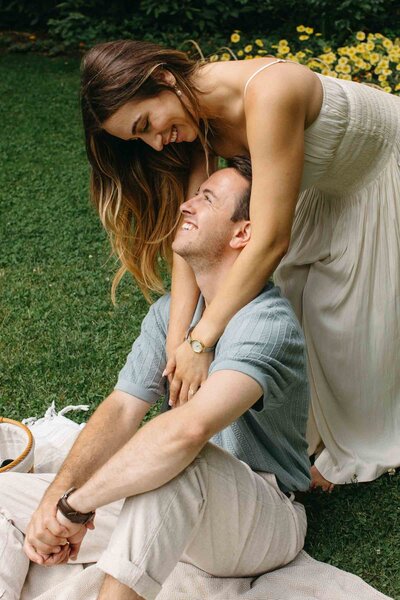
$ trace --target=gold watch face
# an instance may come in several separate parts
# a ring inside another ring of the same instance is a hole
[[[194,352],[197,353],[201,353],[203,350],[203,346],[201,342],[197,340],[192,340],[191,342],[191,346]]]

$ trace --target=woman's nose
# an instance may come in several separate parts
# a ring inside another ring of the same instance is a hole
[[[157,151],[162,151],[164,146],[163,141],[162,135],[161,133],[159,134],[155,134],[147,136],[142,140],[144,141],[154,149]]]

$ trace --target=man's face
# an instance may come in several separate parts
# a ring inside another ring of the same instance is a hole
[[[187,260],[194,267],[207,267],[219,262],[230,249],[230,245],[237,223],[232,222],[231,218],[235,211],[237,199],[245,192],[248,184],[246,180],[232,168],[227,168],[216,172],[202,184],[195,195],[181,205],[182,221],[174,240],[172,247],[175,252]]]

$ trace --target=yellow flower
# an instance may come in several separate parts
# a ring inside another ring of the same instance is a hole
[[[277,55],[286,55],[290,52],[290,48],[287,46],[283,46],[279,48],[278,51]]]
[[[255,43],[258,47],[263,48],[264,46],[264,44],[262,40],[261,39],[257,39],[256,38]]]
[[[249,44],[245,46],[244,49],[245,52],[248,53],[252,51],[253,47],[251,44]]]
[[[368,51],[370,51],[374,50],[375,46],[374,42],[373,41],[369,41],[366,43],[366,47]]]
[[[214,54],[210,56],[210,62],[214,62],[218,61],[218,55],[216,54]]]
[[[350,65],[346,65],[342,66],[342,73],[351,73],[351,69]]]
[[[347,64],[348,62],[348,58],[344,56],[343,56],[339,58],[338,63],[338,64],[342,66]]]
[[[230,39],[232,43],[238,43],[240,40],[240,35],[238,33],[234,33],[232,34]]]
[[[385,92],[386,92],[390,93],[392,90],[393,89],[389,86],[387,86],[383,88]]]
[[[339,64],[335,66],[335,70],[337,73],[341,73],[342,71],[343,66]]]
[[[240,50],[237,52],[237,56],[243,56],[244,54],[243,50]]]
[[[266,55],[267,53],[267,51],[262,49],[261,49],[256,52],[260,55]]]
[[[396,83],[395,90],[395,91],[399,91],[400,89],[400,83],[398,83],[397,85]]]
[[[253,59],[253,56],[249,54],[245,56],[245,60]]]
[[[386,82],[387,79],[386,75],[382,74],[381,74],[378,76],[378,80],[381,82]]]
[[[303,35],[305,34],[301,35],[300,34],[299,39],[300,41],[304,41],[309,39],[309,35]]]
[[[279,42],[278,47],[281,46],[288,46],[288,41],[285,39],[281,39]]]
[[[221,61],[229,61],[230,59],[231,58],[229,53],[223,53],[221,56]]]
[[[378,63],[380,56],[378,53],[372,53],[370,56],[370,61],[373,65],[374,64]]]
[[[351,75],[347,74],[343,74],[341,77],[341,79],[347,80],[351,80],[351,78],[352,80]]]
[[[365,39],[366,37],[365,33],[361,31],[358,31],[356,34],[356,39],[361,41]]]
[[[323,76],[324,75],[329,76],[331,72],[330,69],[325,67],[326,68],[323,68],[321,72]]]
[[[309,35],[313,34],[314,30],[314,29],[310,27],[306,27],[305,29],[305,33],[309,34]]]
[[[390,40],[386,38],[385,38],[382,43],[383,46],[387,49],[391,49],[393,46],[393,42]]]
[[[383,69],[382,73],[387,76],[391,75],[393,71],[390,69]]]
[[[323,52],[331,52],[332,49],[330,48],[332,47],[326,46],[323,48]]]
[[[399,71],[400,71],[400,63],[396,65],[396,70]]]
[[[307,55],[304,52],[300,51],[298,52],[297,52],[295,56],[300,59],[304,58]]]
[[[322,36],[322,34],[318,32],[314,34],[316,35],[314,36],[318,37]]]
[[[304,25],[300,25],[296,27],[297,32],[301,32],[300,33],[304,32],[306,28],[305,27]]]
[[[329,53],[319,55],[319,58],[324,62],[329,65],[335,62],[336,58],[335,54],[331,52]]]

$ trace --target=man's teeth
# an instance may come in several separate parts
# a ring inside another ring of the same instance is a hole
[[[178,134],[178,132],[176,126],[173,126],[172,129],[172,133],[170,141],[170,143],[174,143],[176,141]]]
[[[194,229],[194,225],[190,223],[185,223],[182,225],[182,229],[186,230],[190,230]]]

